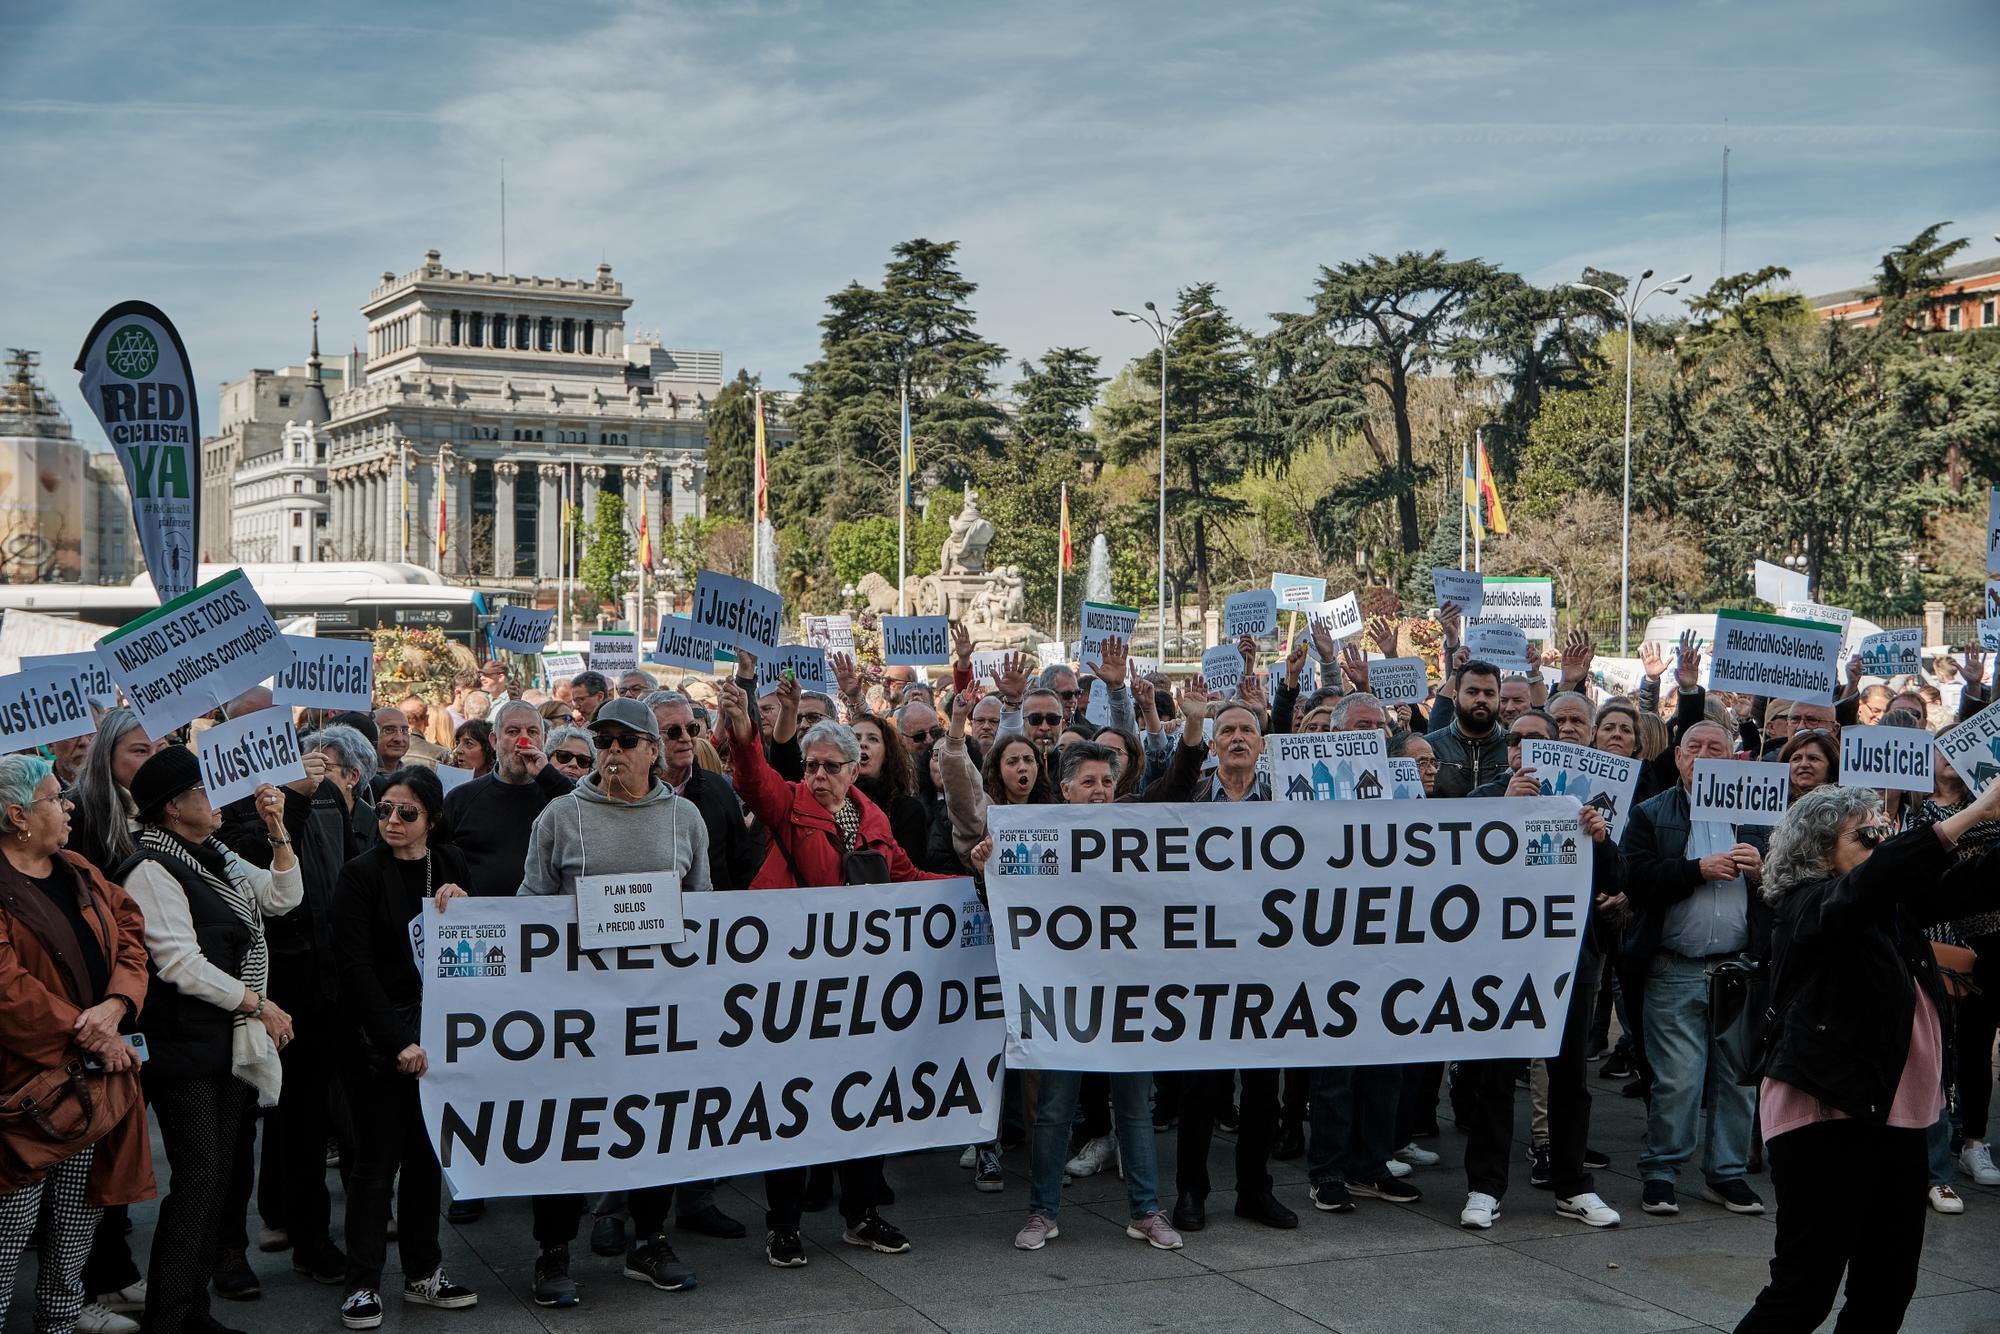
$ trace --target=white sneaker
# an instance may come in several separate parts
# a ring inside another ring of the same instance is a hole
[[[1478,1192],[1470,1192],[1459,1219],[1462,1228],[1478,1230],[1490,1229],[1500,1216],[1499,1202],[1489,1194]]]
[[[126,1287],[97,1295],[94,1302],[115,1313],[130,1313],[143,1312],[146,1303],[147,1291],[146,1280],[142,1277]]]
[[[1437,1153],[1421,1147],[1413,1142],[1396,1151],[1394,1158],[1415,1167],[1430,1167],[1439,1163],[1440,1157]]]
[[[1977,1184],[1984,1186],[2000,1186],[2000,1168],[1996,1168],[1989,1145],[1982,1141],[1967,1141],[1959,1157],[1960,1165]]]
[[[82,1306],[73,1328],[80,1334],[136,1334],[140,1327],[137,1322],[124,1315],[111,1310],[100,1302],[92,1301]]]
[[[1559,1216],[1583,1222],[1592,1227],[1616,1227],[1621,1221],[1621,1216],[1611,1208],[1595,1192],[1586,1192],[1575,1196],[1555,1199],[1555,1211]]]
[[[977,1146],[967,1145],[963,1150],[959,1159],[958,1164],[961,1169],[972,1170],[977,1164]]]
[[[1949,1184],[1932,1185],[1928,1191],[1931,1207],[1940,1214],[1956,1215],[1965,1213],[1965,1203]],[[80,1322],[77,1327],[81,1331],[85,1326]]]
[[[1118,1147],[1116,1139],[1111,1136],[1101,1136],[1088,1140],[1065,1165],[1064,1170],[1073,1177],[1085,1177],[1098,1174],[1117,1159]]]
[[[1383,1166],[1390,1177],[1401,1178],[1409,1176],[1413,1169],[1408,1163],[1393,1158]]]

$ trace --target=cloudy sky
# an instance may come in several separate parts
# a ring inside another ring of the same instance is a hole
[[[1374,252],[1443,246],[1554,283],[1589,265],[1715,276],[1724,135],[1731,151],[1729,268],[1787,264],[1808,292],[1864,282],[1884,248],[1948,218],[1981,256],[2000,252],[2000,121],[1990,67],[2000,22],[1993,0],[1939,0],[1909,11],[1851,0],[1623,5],[1486,0],[1356,0],[1346,3],[707,3],[654,0],[308,6],[160,4],[0,3],[0,346],[36,347],[81,432],[95,439],[67,367],[96,313],[119,299],[148,298],[177,319],[203,382],[302,359],[313,306],[329,352],[363,336],[358,302],[383,270],[410,270],[432,246],[454,267],[499,269],[499,174],[506,159],[510,269],[580,278],[608,259],[635,301],[628,327],[661,328],[669,345],[710,347],[779,384],[814,354],[824,296],[852,279],[875,282],[891,244],[913,236],[959,239],[984,330],[1019,358],[1059,343],[1091,346],[1113,363],[1143,351],[1142,334],[1107,313],[1206,278],[1248,323],[1303,303],[1319,265]]]

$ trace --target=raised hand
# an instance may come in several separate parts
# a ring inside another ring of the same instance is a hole
[[[1339,656],[1339,667],[1351,690],[1367,692],[1369,684],[1368,659],[1358,645],[1350,641],[1342,646]]]
[[[1142,718],[1149,716],[1157,720],[1157,713],[1155,703],[1155,688],[1151,680],[1142,673],[1132,673],[1130,685],[1137,711]]]
[[[1864,666],[1862,657],[1858,652],[1849,657],[1847,664],[1847,679],[1851,693],[1858,692],[1861,678],[1864,674]]]
[[[1444,643],[1455,646],[1460,640],[1464,610],[1454,602],[1447,601],[1440,607],[1437,619],[1442,629]]]
[[[953,656],[955,664],[960,670],[969,669],[973,654],[973,643],[969,632],[960,621],[951,621],[950,626],[953,644]]]
[[[1320,662],[1330,664],[1336,661],[1337,647],[1328,622],[1322,618],[1308,617],[1308,633],[1315,656]]]
[[[1681,691],[1691,691],[1699,686],[1700,651],[1702,641],[1696,632],[1691,629],[1681,635],[1676,654],[1676,684]]]
[[[1639,646],[1638,653],[1644,675],[1649,679],[1657,681],[1665,670],[1665,661],[1663,653],[1659,645],[1652,641],[1645,641]]]
[[[837,686],[842,696],[851,701],[862,694],[863,686],[854,659],[845,652],[835,652],[828,655],[829,665],[834,674]]]
[[[955,737],[963,737],[973,710],[984,693],[976,682],[952,696],[949,707],[949,734]]]
[[[1027,688],[1028,668],[1025,656],[1018,652],[1009,652],[992,678],[996,690],[1004,702],[1011,707],[1018,707]]]
[[[1267,706],[1267,699],[1264,674],[1252,665],[1244,673],[1239,683],[1238,698],[1245,702],[1261,709]]]
[[[1184,683],[1178,692],[1177,701],[1183,721],[1183,741],[1189,744],[1202,744],[1202,721],[1205,717],[1210,698],[1205,682],[1197,672]]]
[[[1308,651],[1306,637],[1300,636],[1290,645],[1285,658],[1285,680],[1288,687],[1297,689],[1301,680],[1303,665]]]
[[[1246,676],[1254,672],[1258,654],[1258,649],[1255,637],[1244,633],[1237,642],[1237,649],[1243,661]]]
[[[1587,673],[1593,654],[1593,643],[1588,633],[1579,628],[1571,631],[1563,646],[1561,658],[1564,682],[1580,681]]]
[[[1603,843],[1609,835],[1609,825],[1600,809],[1587,806],[1582,808],[1579,813],[1579,822],[1582,832],[1595,843]]]
[[[1126,683],[1129,660],[1129,644],[1122,638],[1111,638],[1104,642],[1101,654],[1101,662],[1096,673],[1098,679],[1104,683],[1107,692],[1117,689]]]
[[[1368,624],[1368,632],[1378,651],[1385,657],[1396,657],[1399,632],[1397,621],[1387,616],[1378,616],[1371,619]]]
[[[750,718],[747,694],[731,676],[720,681],[718,688],[718,706],[724,723],[736,744],[748,744],[754,734]]]

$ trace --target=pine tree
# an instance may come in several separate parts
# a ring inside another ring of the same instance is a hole
[[[754,501],[755,397],[761,379],[741,370],[710,404],[706,415],[707,509],[710,517],[751,520]]]

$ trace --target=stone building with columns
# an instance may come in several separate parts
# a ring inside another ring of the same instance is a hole
[[[408,561],[437,569],[448,578],[553,603],[560,565],[560,514],[566,486],[590,520],[602,494],[620,494],[635,531],[642,504],[656,544],[664,526],[704,514],[706,408],[723,386],[720,352],[665,349],[657,338],[626,341],[625,315],[631,301],[606,263],[590,278],[575,280],[453,270],[431,249],[417,268],[400,275],[387,271],[362,305],[369,333],[358,376],[331,399],[329,422],[330,552],[334,559]],[[444,521],[443,552],[439,550],[440,495]]]

